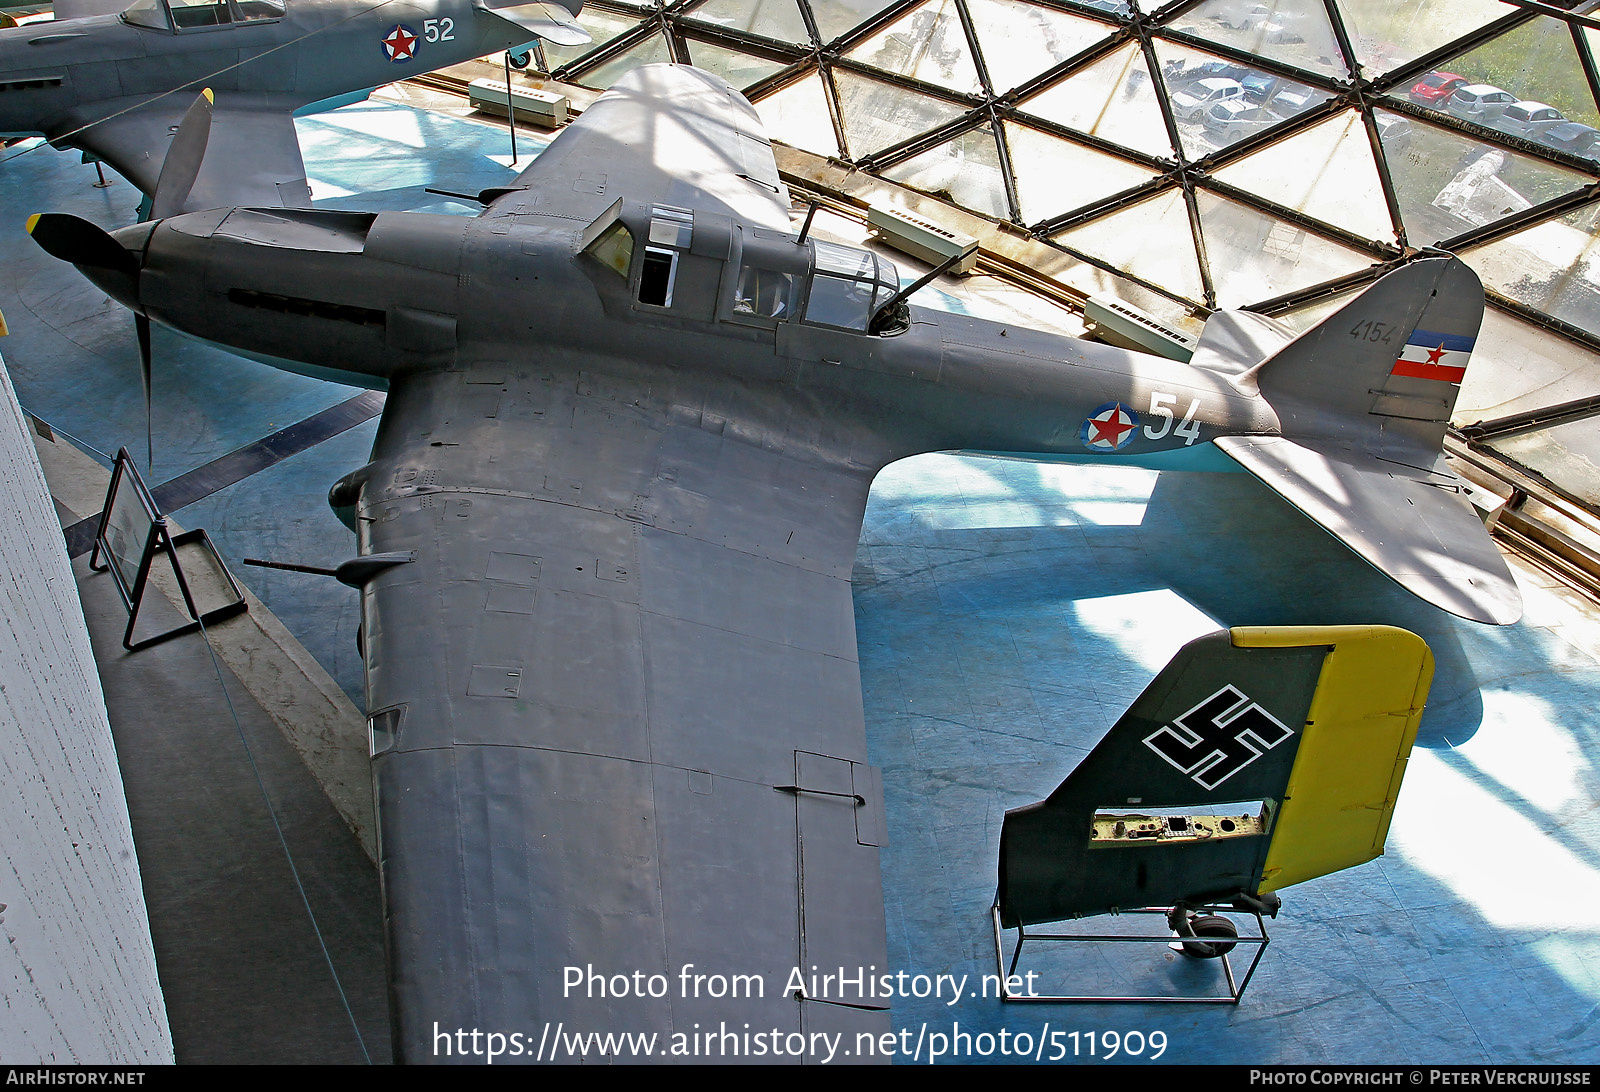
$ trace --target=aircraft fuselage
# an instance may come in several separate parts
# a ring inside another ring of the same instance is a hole
[[[1224,374],[1053,333],[917,308],[904,332],[889,337],[799,321],[754,322],[726,307],[734,261],[681,254],[671,306],[640,303],[638,284],[576,250],[572,233],[514,221],[515,215],[469,218],[413,214],[299,214],[284,211],[218,210],[169,220],[153,228],[136,301],[107,289],[168,326],[311,374],[379,388],[404,371],[469,367],[477,361],[507,361],[519,368],[604,373],[633,384],[666,391],[675,372],[719,371],[747,391],[782,389],[782,397],[747,399],[742,411],[771,419],[749,425],[761,433],[783,428],[782,401],[797,389],[841,415],[871,424],[883,448],[852,455],[856,461],[888,460],[921,451],[959,449],[1046,458],[1174,465],[1219,434],[1277,432],[1277,417],[1265,402]],[[165,287],[195,284],[194,268],[204,266],[204,294]],[[118,235],[135,247],[147,229],[139,227]]]
[[[296,109],[501,50],[526,45],[534,36],[464,0],[401,0],[375,7],[352,0],[287,0],[283,16],[176,30],[139,25],[118,14],[0,29],[0,136],[40,135],[67,143],[73,131],[176,91],[250,92],[264,103]]]

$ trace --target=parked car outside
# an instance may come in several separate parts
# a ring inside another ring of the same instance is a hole
[[[1566,121],[1551,127],[1535,138],[1538,143],[1553,149],[1592,159],[1600,158],[1600,130],[1579,122]]]
[[[1242,100],[1244,96],[1243,88],[1237,80],[1218,78],[1201,80],[1171,97],[1171,105],[1175,116],[1186,121],[1199,121],[1210,107],[1217,103],[1236,99]]]
[[[1375,115],[1375,120],[1386,157],[1403,155],[1410,145],[1414,135],[1414,128],[1408,119],[1398,114],[1379,111]]]
[[[1489,126],[1511,105],[1518,101],[1514,95],[1500,88],[1485,84],[1474,84],[1457,88],[1446,102],[1446,112],[1461,119]]]
[[[1507,106],[1502,114],[1491,123],[1494,128],[1506,134],[1532,140],[1555,126],[1568,121],[1559,110],[1547,104],[1531,101],[1521,101]]]
[[[1409,92],[1409,97],[1414,103],[1436,109],[1443,109],[1445,101],[1458,89],[1467,85],[1467,79],[1453,73],[1441,71],[1435,71],[1429,73],[1413,85]]]
[[[1233,62],[1216,60],[1185,67],[1180,62],[1164,66],[1163,78],[1170,93],[1180,92],[1204,80],[1217,78],[1241,81],[1249,77],[1253,70]]]
[[[1203,117],[1206,134],[1217,144],[1229,144],[1263,130],[1286,119],[1267,108],[1256,105],[1244,99],[1231,99],[1213,104]]]

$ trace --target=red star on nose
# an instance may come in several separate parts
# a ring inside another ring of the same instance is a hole
[[[1109,419],[1104,421],[1096,420],[1092,421],[1094,432],[1091,442],[1095,443],[1106,441],[1115,446],[1119,444],[1123,434],[1135,427],[1130,423],[1124,423],[1120,410],[1113,410]]]
[[[409,59],[415,54],[416,35],[409,34],[401,27],[396,27],[385,40],[385,44],[388,48],[392,59]]]
[[[1437,364],[1445,353],[1442,343],[1439,347],[1428,351],[1428,364]]]

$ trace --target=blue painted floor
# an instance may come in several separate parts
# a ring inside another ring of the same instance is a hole
[[[1403,594],[1245,475],[1075,468],[932,455],[889,467],[875,485],[856,569],[857,624],[871,749],[886,775],[891,842],[883,857],[892,971],[979,977],[995,969],[988,915],[1003,811],[1041,798],[1057,785],[1185,639],[1227,624],[1385,622],[1421,632],[1439,660],[1433,696],[1383,860],[1284,891],[1285,906],[1251,990],[1238,1008],[1003,1005],[991,999],[897,1003],[896,1025],[917,1032],[1077,1032],[1051,1041],[1082,1062],[1103,1056],[1130,1031],[1148,1059],[1152,1032],[1165,1037],[1160,1062],[1600,1062],[1600,625],[1569,596],[1531,576],[1528,620],[1502,630],[1457,621]],[[1,346],[25,408],[101,451],[143,450],[144,422],[131,320],[70,269],[43,255],[21,232],[30,211],[70,211],[110,226],[131,222],[138,195],[124,182],[96,190],[93,169],[47,147],[0,162],[0,304],[13,333]],[[369,422],[174,514],[183,526],[208,528],[232,568],[360,703],[355,593],[326,578],[245,567],[244,556],[332,567],[355,548],[324,502],[328,485],[366,460],[374,428]],[[423,192],[426,185],[468,193],[508,180],[504,129],[376,101],[298,122],[315,193],[330,207],[475,213],[476,206]],[[278,372],[156,330],[154,482],[161,482],[348,398],[352,389]],[[1088,991],[1128,982],[1155,993],[1206,986],[1216,967],[1143,947],[1136,955],[1040,960],[1054,974],[1074,972]]]

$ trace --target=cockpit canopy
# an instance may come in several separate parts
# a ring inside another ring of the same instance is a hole
[[[801,240],[784,232],[738,225],[728,217],[662,205],[636,205],[620,200],[585,230],[583,250],[628,281],[639,309],[659,309],[750,325],[772,326],[789,320],[867,333],[876,312],[901,288],[894,264],[868,251],[816,239]],[[709,278],[696,260],[719,259],[722,268]]]
[[[180,31],[283,18],[284,8],[282,0],[137,0],[123,14],[122,19],[132,25],[162,30]]]

